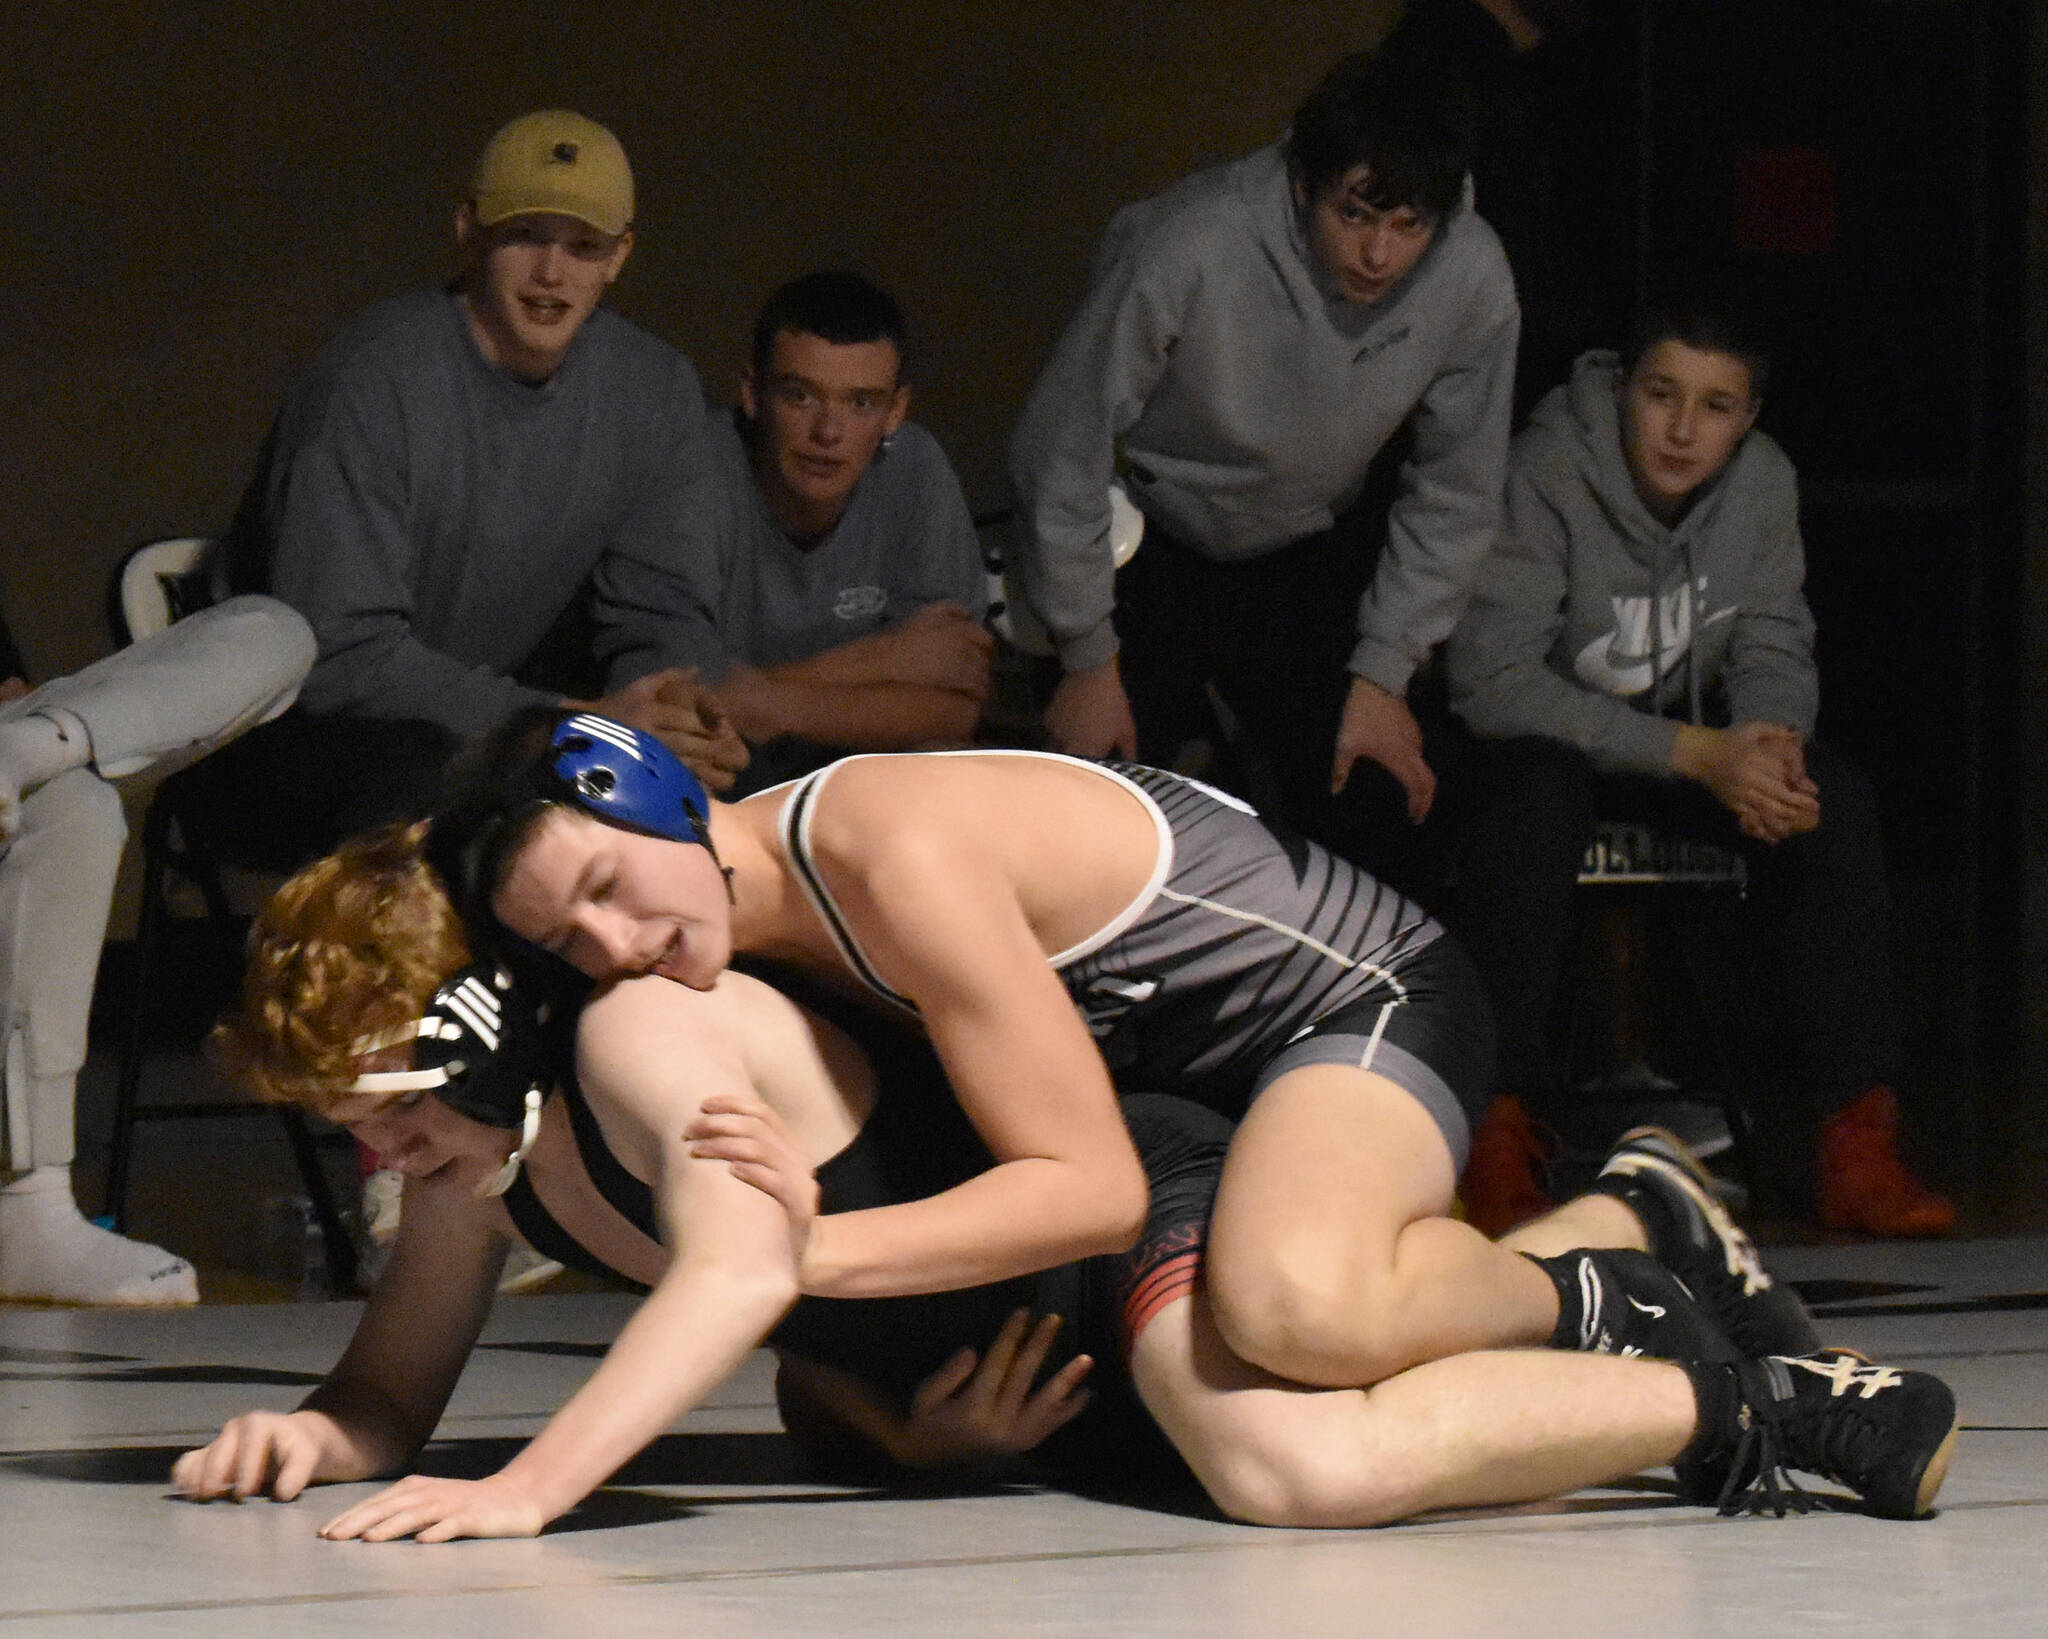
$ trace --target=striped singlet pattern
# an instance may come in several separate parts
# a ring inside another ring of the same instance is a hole
[[[1405,997],[1400,970],[1440,935],[1441,927],[1414,903],[1319,846],[1271,827],[1246,804],[1188,777],[1134,765],[1090,762],[1030,751],[973,751],[940,755],[1035,757],[1085,768],[1129,791],[1150,813],[1160,840],[1154,870],[1130,904],[1082,943],[1050,957],[1122,1090],[1170,1091],[1237,1115],[1264,1063],[1330,1011],[1374,995],[1396,1005]],[[816,866],[810,843],[811,821],[836,762],[796,783],[781,815],[782,841],[798,879],[851,971],[876,993],[902,1009],[913,1005],[875,972]]]

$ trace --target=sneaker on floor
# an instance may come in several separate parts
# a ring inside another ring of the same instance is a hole
[[[1469,1158],[1458,1189],[1466,1220],[1490,1239],[1497,1239],[1521,1224],[1550,1211],[1555,1204],[1542,1185],[1547,1147],[1522,1101],[1510,1095],[1493,1099],[1473,1135]]]
[[[508,1254],[497,1285],[499,1294],[516,1294],[533,1290],[563,1273],[563,1265],[526,1246],[516,1244]]]
[[[1625,1202],[1644,1223],[1653,1256],[1677,1275],[1744,1356],[1805,1355],[1822,1348],[1821,1339],[1803,1302],[1791,1288],[1777,1282],[1765,1269],[1755,1247],[1717,1199],[1707,1169],[1679,1139],[1660,1128],[1642,1127],[1625,1134],[1604,1165],[1594,1187]]]
[[[1845,1486],[1859,1496],[1868,1512],[1887,1518],[1910,1519],[1927,1516],[1946,1474],[1955,1443],[1957,1415],[1953,1392],[1929,1373],[1885,1367],[1845,1349],[1815,1355],[1744,1361],[1734,1366],[1739,1396],[1735,1428],[1728,1429],[1719,1454],[1679,1464],[1680,1488],[1689,1501],[1714,1503],[1722,1514],[1808,1512],[1821,1502],[1789,1478],[1795,1468]]]
[[[1560,1296],[1560,1319],[1550,1346],[1584,1352],[1647,1357],[1690,1363],[1733,1362],[1738,1352],[1678,1279],[1649,1254],[1626,1249],[1577,1249],[1557,1256],[1532,1258],[1550,1276]]]
[[[1875,1086],[1821,1125],[1816,1162],[1816,1219],[1822,1228],[1854,1231],[1881,1238],[1917,1238],[1949,1235],[1956,1227],[1957,1211],[1951,1200],[1926,1186],[1910,1172],[1898,1150],[1899,1110],[1896,1094],[1887,1086]]]
[[[150,1243],[127,1239],[84,1218],[74,1202],[68,1167],[34,1168],[0,1190],[0,1300],[117,1307],[164,1307],[197,1304],[199,1296],[196,1274],[189,1261]]]

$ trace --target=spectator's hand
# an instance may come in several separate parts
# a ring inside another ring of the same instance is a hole
[[[981,702],[987,698],[995,639],[963,605],[948,601],[925,604],[901,621],[875,635],[873,641],[884,647],[892,681],[967,695]]]
[[[743,1094],[713,1094],[705,1099],[698,1114],[683,1130],[693,1158],[724,1160],[735,1177],[770,1196],[782,1206],[788,1218],[793,1262],[800,1280],[821,1196],[812,1167],[776,1112],[760,1100]]]
[[[710,691],[699,681],[696,668],[672,668],[647,674],[595,702],[568,702],[655,736],[671,749],[713,793],[727,791],[750,758],[747,747]]]
[[[1781,725],[1749,721],[1722,730],[1688,725],[1682,728],[1672,750],[1674,770],[1704,786],[1735,815],[1743,834],[1772,845],[1819,825],[1818,789],[1805,771],[1803,745],[1796,731]]]
[[[193,1501],[236,1500],[265,1495],[284,1503],[295,1499],[313,1479],[327,1447],[326,1438],[331,1426],[317,1413],[254,1412],[231,1419],[208,1446],[183,1453],[172,1467],[171,1485],[174,1492]]]
[[[1357,761],[1363,757],[1384,766],[1403,787],[1410,821],[1419,825],[1431,810],[1437,778],[1424,758],[1422,732],[1404,700],[1364,678],[1353,677],[1337,732],[1331,782],[1332,795],[1342,792]]]
[[[1045,709],[1044,723],[1052,749],[1075,756],[1136,758],[1136,728],[1129,700],[1120,680],[1114,660],[1092,670],[1066,673]]]
[[[962,1348],[919,1387],[896,1438],[892,1455],[908,1467],[955,1466],[1030,1451],[1080,1412],[1091,1396],[1080,1384],[1094,1364],[1088,1355],[1076,1356],[1035,1391],[1032,1386],[1060,1324],[1059,1315],[1044,1315],[1033,1325],[1027,1309],[1013,1311],[984,1355]]]
[[[0,706],[25,697],[31,691],[31,687],[24,677],[12,676],[0,681]]]

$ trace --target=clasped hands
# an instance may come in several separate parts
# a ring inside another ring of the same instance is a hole
[[[1795,729],[1782,725],[1751,721],[1720,729],[1687,725],[1680,728],[1672,753],[1674,771],[1699,782],[1733,813],[1744,835],[1772,845],[1817,827],[1821,818],[1818,787],[1806,771],[1803,739]]]
[[[567,701],[568,705],[604,716],[656,737],[681,759],[713,794],[727,791],[751,758],[748,747],[708,688],[699,681],[698,668],[671,668],[647,674],[595,701]]]

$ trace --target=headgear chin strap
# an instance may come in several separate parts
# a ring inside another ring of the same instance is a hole
[[[601,820],[670,840],[711,846],[709,827],[710,799],[698,778],[658,738],[591,713],[579,713],[561,722],[551,737],[549,767],[562,799]]]

